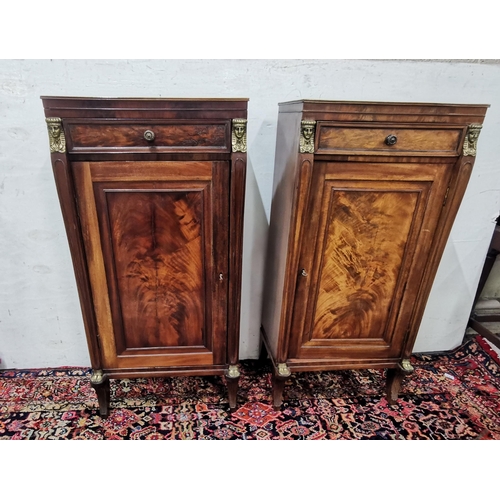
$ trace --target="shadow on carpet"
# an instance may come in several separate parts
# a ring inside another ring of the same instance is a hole
[[[446,355],[413,355],[414,374],[405,378],[398,405],[390,407],[385,397],[385,370],[334,371],[293,374],[285,388],[284,402],[280,412],[271,407],[270,365],[252,361],[241,361],[241,376],[237,410],[230,412],[223,377],[182,377],[159,379],[111,380],[111,413],[107,419],[100,419],[95,393],[89,385],[89,369],[68,367],[57,369],[27,370],[5,370],[0,373],[0,439],[17,440],[76,439],[84,440],[107,439],[188,439],[209,440],[232,439],[314,439],[319,440],[398,439],[403,440],[500,439],[500,383],[498,358],[481,336],[476,336]]]

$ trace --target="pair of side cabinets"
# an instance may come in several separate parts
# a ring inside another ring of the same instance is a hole
[[[74,267],[92,365],[91,383],[97,393],[101,416],[108,416],[110,395],[109,379],[177,375],[225,375],[230,408],[237,402],[244,201],[247,154],[247,99],[187,99],[42,97],[49,134],[52,165]],[[301,100],[279,104],[273,195],[263,297],[262,344],[273,364],[273,400],[275,407],[281,406],[284,384],[294,371],[368,368],[387,369],[387,399],[394,404],[404,375],[413,371],[409,359],[437,267],[474,164],[477,140],[488,105],[354,102]]]

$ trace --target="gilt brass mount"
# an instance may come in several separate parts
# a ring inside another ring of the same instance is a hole
[[[50,151],[52,153],[66,153],[66,141],[64,133],[62,126],[62,122],[61,118],[54,117],[50,117],[45,119],[46,120],[49,137]]]
[[[476,156],[477,148],[477,142],[480,132],[483,126],[479,124],[469,124],[463,146],[463,156]]]
[[[232,119],[232,152],[238,152],[247,153],[247,119]]]
[[[91,375],[90,381],[94,384],[101,384],[105,381],[105,377],[106,377],[103,371],[101,370],[94,370]]]
[[[403,371],[407,374],[409,374],[413,372],[414,371],[414,367],[411,364],[409,359],[403,359],[401,362],[400,366],[402,370]]]
[[[226,371],[226,376],[229,378],[239,378],[241,374],[237,365],[229,365],[227,370]]]
[[[277,372],[278,376],[285,377],[287,377],[291,375],[291,372],[289,368],[286,363],[281,363],[277,365]]]
[[[301,127],[300,137],[299,152],[301,153],[314,153],[314,137],[316,121],[310,120],[301,120]]]

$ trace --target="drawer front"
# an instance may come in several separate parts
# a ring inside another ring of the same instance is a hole
[[[228,152],[230,145],[230,128],[228,122],[222,121],[218,123],[202,123],[172,122],[167,123],[135,122],[100,122],[84,123],[68,122],[64,124],[67,136],[69,152],[90,152],[94,151],[105,152],[115,151],[142,152],[179,151],[207,151]]]
[[[349,126],[349,127],[320,123],[318,134],[318,152],[331,153],[345,152],[349,153],[356,152],[375,154],[411,153],[420,154],[432,153],[433,155],[454,156],[459,154],[458,150],[460,145],[463,133],[463,128],[420,128],[386,127],[375,128],[371,127]]]

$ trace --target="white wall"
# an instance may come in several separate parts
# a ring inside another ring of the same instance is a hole
[[[334,60],[198,60],[146,61],[110,60],[2,60],[0,65],[0,355],[2,368],[23,368],[89,364],[89,360],[70,257],[51,170],[47,136],[40,95],[206,97],[249,97],[248,143],[250,164],[247,180],[242,313],[241,358],[256,357],[260,319],[260,302],[268,217],[270,211],[278,102],[303,98],[318,99],[444,102],[491,104],[480,138],[475,170],[444,255],[417,340],[416,351],[433,351],[453,348],[461,342],[482,264],[500,205],[500,65],[448,62]]]

